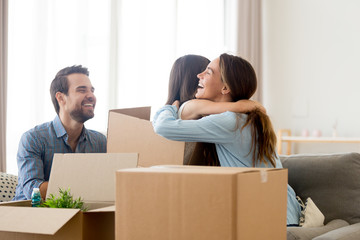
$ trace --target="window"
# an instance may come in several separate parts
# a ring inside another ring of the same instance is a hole
[[[55,112],[51,102],[49,91],[50,84],[56,73],[64,67],[80,64],[89,68],[91,81],[96,90],[97,103],[94,118],[85,123],[86,127],[106,133],[108,110],[114,108],[145,106],[152,106],[152,113],[166,102],[168,79],[171,67],[176,58],[186,54],[199,54],[212,59],[227,51],[224,35],[224,0],[200,0],[196,1],[186,0],[157,0],[153,1],[141,0],[105,0],[101,1],[91,0],[54,0],[50,1],[28,0],[11,0],[9,4],[9,41],[7,131],[7,172],[17,174],[16,154],[21,134],[36,125],[55,119]]]

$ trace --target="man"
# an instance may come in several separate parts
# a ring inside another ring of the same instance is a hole
[[[31,199],[32,190],[36,187],[40,188],[42,198],[45,198],[50,174],[53,157],[54,153],[89,153],[106,152],[106,137],[102,134],[93,130],[89,130],[84,127],[84,122],[94,117],[94,110],[96,103],[96,98],[94,94],[94,88],[90,82],[88,69],[80,65],[64,68],[58,72],[51,84],[50,91],[51,96],[57,115],[53,121],[39,125],[23,134],[20,141],[17,155],[18,173],[18,185],[16,189],[16,194],[13,200],[18,200]]]

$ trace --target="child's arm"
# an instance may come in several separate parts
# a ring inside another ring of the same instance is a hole
[[[183,108],[181,114],[181,119],[186,120],[195,119],[199,119],[205,115],[222,113],[226,111],[229,111],[241,113],[245,113],[250,112],[256,109],[260,109],[261,111],[266,113],[265,108],[258,102],[250,100],[240,100],[236,102],[214,102],[209,100],[199,99],[195,99],[187,102]]]

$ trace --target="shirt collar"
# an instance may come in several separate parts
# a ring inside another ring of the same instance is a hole
[[[53,124],[54,128],[57,138],[63,137],[63,136],[67,134],[67,133],[61,122],[61,121],[58,115],[57,114],[54,120],[53,119]]]
[[[55,131],[57,138],[63,137],[63,136],[67,135],[67,133],[58,115],[56,115],[55,120],[54,118],[53,123]],[[83,125],[83,129],[80,135],[80,141],[87,140],[85,139],[89,138],[88,130]]]

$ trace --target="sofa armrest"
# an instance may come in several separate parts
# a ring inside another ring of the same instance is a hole
[[[356,223],[358,224],[354,224],[347,226],[343,227],[330,231],[315,238],[313,239],[316,240],[345,240],[343,239],[350,240],[359,240],[360,238],[360,223]]]

